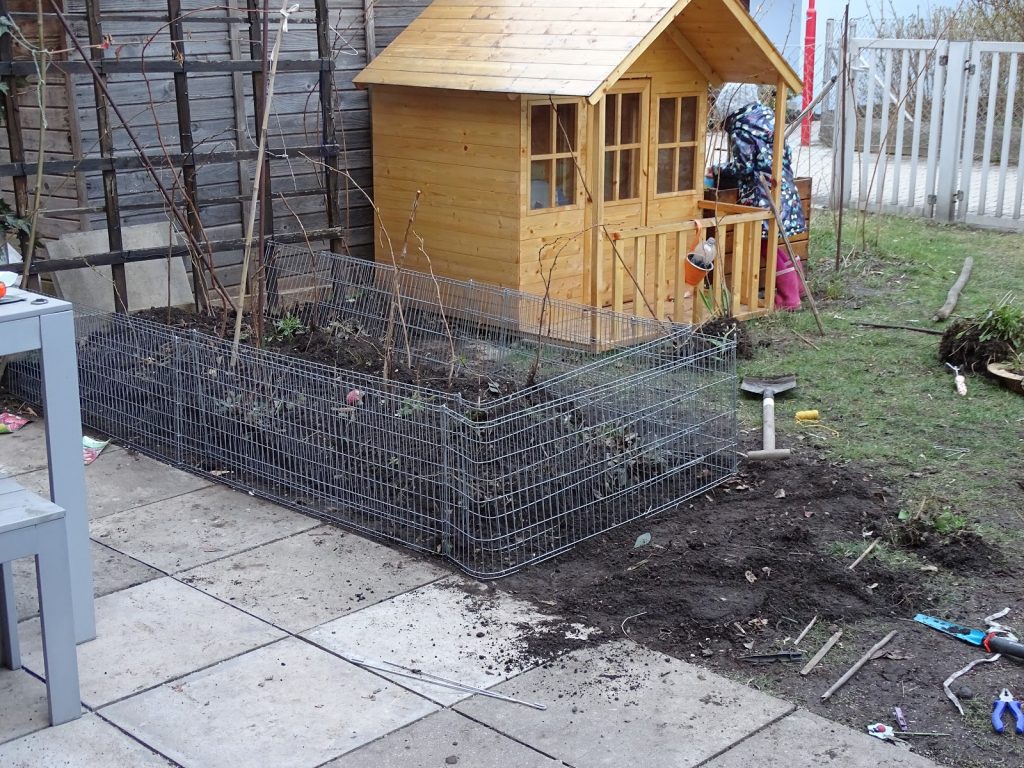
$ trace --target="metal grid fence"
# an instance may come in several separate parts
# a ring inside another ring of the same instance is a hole
[[[270,265],[269,323],[293,314],[309,329],[338,334],[339,345],[394,338],[394,358],[411,358],[415,371],[439,371],[453,383],[407,383],[245,346],[232,367],[230,341],[127,316],[76,308],[83,419],[89,425],[155,457],[331,521],[444,557],[475,577],[497,577],[570,548],[583,539],[700,494],[733,474],[737,458],[735,342],[696,334],[693,330],[544,300],[515,292],[445,280],[330,254],[280,252]],[[38,361],[28,356],[9,365],[8,388],[18,396],[38,402]],[[363,394],[360,403],[347,402],[354,389]],[[524,383],[536,366],[535,384]]]

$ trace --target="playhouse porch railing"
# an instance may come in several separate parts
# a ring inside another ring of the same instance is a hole
[[[762,259],[762,223],[771,216],[771,212],[759,208],[702,201],[699,206],[709,215],[702,219],[651,226],[611,230],[604,246],[610,253],[609,274],[610,307],[613,311],[681,323],[699,324],[716,315],[727,314],[742,320],[767,314],[774,305],[775,261]],[[704,281],[695,286],[687,285],[684,274],[684,259],[698,241],[712,236],[716,239],[717,253],[713,268]]]

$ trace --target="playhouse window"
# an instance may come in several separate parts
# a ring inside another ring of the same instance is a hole
[[[657,194],[667,194],[695,190],[698,111],[698,101],[696,96],[668,97],[659,99],[658,119],[657,176]]]
[[[529,123],[530,145],[530,209],[541,209],[565,206],[575,204],[576,180],[574,155],[577,135],[577,106],[573,103],[531,105]]]
[[[604,197],[606,201],[618,201],[639,198],[639,184],[641,149],[641,92],[608,94],[606,104],[605,131],[605,182]]]

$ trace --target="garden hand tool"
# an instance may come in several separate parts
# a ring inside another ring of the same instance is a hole
[[[1003,734],[1005,727],[1002,721],[1007,705],[1015,719],[1015,732],[1019,735],[1024,734],[1024,712],[1019,701],[1016,701],[1011,693],[1008,689],[1004,688],[995,703],[992,715],[992,722],[994,730],[998,734]]]
[[[775,377],[744,377],[740,385],[740,389],[745,392],[762,396],[763,422],[762,449],[747,452],[747,458],[753,460],[767,460],[785,458],[791,454],[790,449],[776,449],[775,444],[775,427],[774,408],[775,396],[796,387],[796,375],[789,374]]]
[[[1013,638],[999,636],[993,632],[985,632],[981,630],[968,628],[940,619],[923,614],[918,614],[913,620],[933,628],[970,644],[980,647],[988,653],[998,653],[1017,658],[1024,659],[1024,646]]]

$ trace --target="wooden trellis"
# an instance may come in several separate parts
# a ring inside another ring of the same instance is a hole
[[[118,307],[125,307],[124,263],[169,257],[167,247],[126,250],[121,237],[123,226],[172,219],[179,243],[169,253],[186,261],[194,275],[207,273],[204,262],[216,268],[217,280],[226,287],[236,284],[256,150],[256,130],[265,104],[266,31],[278,27],[280,2],[264,0],[229,0],[223,7],[192,0],[43,0],[45,47],[58,52],[43,73],[19,40],[0,36],[0,76],[11,92],[6,99],[6,147],[0,147],[0,192],[22,216],[30,215],[39,155],[39,82],[46,86],[48,126],[44,134],[42,244],[72,230],[107,229],[110,252],[89,258],[89,265],[111,265]],[[369,110],[366,96],[350,83],[377,47],[373,0],[310,0],[293,16],[279,64],[263,178],[260,240],[299,244],[370,256],[372,238],[372,206],[360,190],[370,191]],[[10,15],[27,41],[38,48],[37,0],[0,0],[0,15]],[[425,3],[384,3],[383,35],[415,15]],[[81,259],[38,259],[31,268],[34,275],[82,267]],[[197,302],[208,301],[209,279],[195,281]]]

